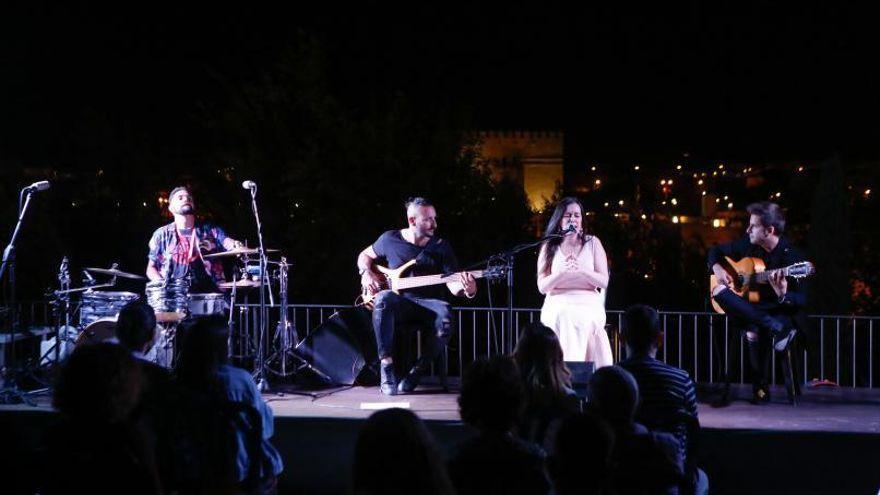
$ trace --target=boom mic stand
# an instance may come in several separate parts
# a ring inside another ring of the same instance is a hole
[[[24,188],[20,191],[19,198],[18,218],[10,240],[3,253],[2,263],[0,263],[0,283],[2,283],[4,274],[8,273],[8,279],[9,295],[7,304],[10,326],[9,338],[10,344],[10,366],[7,366],[7,381],[12,381],[12,387],[6,386],[0,393],[0,403],[17,403],[23,401],[34,405],[19,389],[17,381],[14,376],[16,362],[15,343],[20,324],[16,298],[15,271],[15,244],[21,230],[26,212],[34,192],[49,189],[49,181],[40,181]]]
[[[265,392],[268,388],[266,361],[266,341],[268,337],[268,309],[266,303],[266,292],[268,288],[267,271],[267,259],[263,241],[262,228],[256,200],[257,186],[254,181],[244,181],[242,185],[250,191],[252,208],[257,229],[258,243],[258,251],[260,271],[260,285],[259,314],[257,356],[253,376],[257,383],[258,390]]]

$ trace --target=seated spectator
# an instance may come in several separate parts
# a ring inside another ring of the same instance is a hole
[[[563,353],[557,335],[548,327],[538,322],[530,325],[524,329],[514,352],[514,358],[519,369],[525,391],[525,412],[519,426],[519,433],[522,438],[546,447],[546,433],[552,423],[579,412],[580,402],[571,386],[570,373],[563,360]]]
[[[53,406],[60,412],[61,422],[47,432],[47,466],[51,466],[51,474],[42,480],[43,487],[40,493],[125,493],[154,494],[162,492],[153,452],[147,434],[132,418],[132,412],[137,405],[142,384],[141,370],[131,355],[118,345],[110,343],[101,343],[77,348],[61,369],[53,396]]]
[[[651,432],[644,426],[634,421],[634,415],[639,399],[638,387],[632,375],[620,366],[609,366],[598,369],[591,378],[589,395],[591,409],[610,424],[615,436],[615,445],[613,457],[615,468],[612,479],[613,488],[619,495],[636,494],[678,494],[678,485],[683,480],[683,466],[677,439],[672,434]]]
[[[215,493],[231,491],[250,493],[274,493],[283,465],[280,455],[269,441],[273,433],[273,413],[261,396],[250,372],[228,365],[228,342],[229,330],[225,318],[217,314],[196,318],[185,323],[177,335],[182,338],[176,374],[180,394],[179,407],[174,429],[176,479],[184,492]]]
[[[164,487],[173,490],[170,461],[172,457],[171,453],[170,432],[171,415],[176,399],[174,392],[171,374],[169,370],[150,361],[145,357],[155,342],[156,320],[154,309],[143,301],[131,301],[120,310],[116,325],[116,332],[119,344],[133,356],[140,367],[144,378],[141,399],[133,414],[135,420],[142,421],[153,439]]]
[[[518,370],[512,358],[505,356],[497,356],[488,360],[479,358],[464,373],[459,401],[460,414],[463,421],[478,430],[478,435],[462,444],[450,462],[449,473],[458,495],[485,494],[541,494],[548,493],[550,486],[544,470],[545,453],[539,446],[515,437],[513,432],[521,417],[524,399],[524,392]]]
[[[627,310],[624,317],[623,337],[626,342],[627,358],[619,365],[632,374],[638,385],[641,399],[634,418],[650,429],[674,434],[679,442],[685,466],[685,481],[682,487],[682,493],[708,493],[708,479],[703,471],[697,468],[693,451],[699,432],[699,425],[695,386],[687,372],[656,359],[657,352],[663,338],[657,311],[646,305],[634,305]]]
[[[392,495],[396,494],[429,495],[453,495],[454,491],[445,466],[432,437],[422,421],[413,413],[407,410],[394,408],[376,412],[367,420],[360,432],[355,447],[353,471],[353,494],[358,495]]]
[[[555,435],[554,448],[548,459],[548,469],[553,485],[555,495],[598,495],[610,493],[609,483],[612,470],[612,454],[614,446],[614,435],[609,425],[597,415],[590,413],[584,413],[571,416],[563,420]]]

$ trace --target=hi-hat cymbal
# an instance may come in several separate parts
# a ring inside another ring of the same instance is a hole
[[[259,253],[258,249],[252,248],[241,247],[225,251],[206,255],[202,257],[207,259],[224,257],[246,255],[255,255]],[[268,253],[273,253],[280,251],[277,249],[266,249],[265,252]]]
[[[239,288],[254,288],[260,286],[260,282],[247,279],[243,279],[233,282],[220,282],[217,284],[218,288],[223,289],[230,289],[234,287]]]
[[[93,273],[111,276],[131,279],[136,280],[146,280],[146,277],[131,273],[126,272],[113,268],[108,269],[98,268],[85,268],[86,271]]]

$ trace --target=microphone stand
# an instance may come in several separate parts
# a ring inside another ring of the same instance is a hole
[[[256,185],[250,188],[252,208],[257,229],[258,243],[258,252],[260,267],[260,282],[259,317],[257,354],[255,368],[253,375],[257,383],[258,390],[262,391],[266,391],[268,387],[265,358],[268,321],[268,309],[266,305],[267,275],[267,260],[263,242],[262,227],[258,211],[256,199]]]
[[[514,311],[514,264],[516,255],[521,252],[537,246],[548,240],[558,238],[563,238],[567,235],[567,231],[561,233],[549,234],[541,238],[536,241],[518,244],[498,254],[490,256],[488,259],[472,264],[467,270],[473,269],[485,265],[503,265],[507,281],[507,307],[505,311],[507,315],[507,320],[510,330],[510,337],[509,342],[502,343],[504,353],[509,353],[513,351]],[[499,346],[496,340],[496,349]],[[494,318],[492,318],[493,325],[494,327]]]
[[[10,326],[10,364],[7,368],[7,376],[11,373],[16,363],[16,355],[15,348],[16,334],[19,329],[19,315],[16,298],[15,271],[15,244],[21,230],[25,214],[30,203],[34,188],[29,186],[20,190],[18,217],[11,239],[3,253],[2,263],[0,263],[0,283],[2,283],[4,274],[8,273],[8,280],[9,294],[7,304]],[[0,394],[0,403],[10,403],[16,400],[22,401],[24,397],[19,390],[17,382],[13,378],[11,387],[5,387]],[[27,195],[22,203],[22,197]]]

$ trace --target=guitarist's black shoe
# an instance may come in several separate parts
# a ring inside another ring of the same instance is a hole
[[[427,372],[430,365],[430,362],[422,358],[417,361],[417,362],[402,381],[401,380],[398,386],[398,392],[403,393],[411,393],[418,385],[423,375]]]
[[[792,328],[787,331],[783,331],[775,338],[774,345],[774,349],[778,352],[784,352],[788,347],[794,339],[797,333],[796,329]]]
[[[383,395],[397,395],[398,391],[398,385],[394,370],[394,364],[380,364],[380,390]]]

